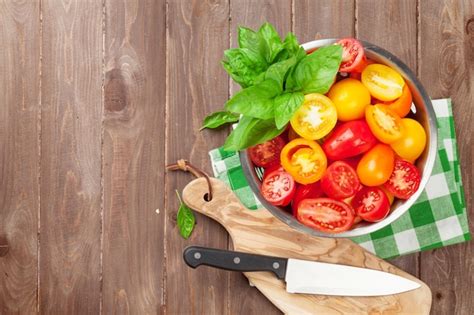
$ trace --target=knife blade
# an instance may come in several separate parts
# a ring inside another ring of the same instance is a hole
[[[377,270],[356,267],[344,265],[288,258],[277,257],[253,254],[195,246],[190,246],[184,250],[183,257],[187,265],[193,268],[204,265],[232,271],[250,272],[259,271],[266,271],[273,272],[278,279],[285,280],[287,293],[298,293],[343,296],[379,296],[396,294],[413,290],[419,288],[420,284],[397,275]]]

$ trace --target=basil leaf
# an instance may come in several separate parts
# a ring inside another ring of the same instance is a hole
[[[195,219],[194,215],[192,211],[187,205],[183,203],[179,194],[177,190],[176,192],[180,205],[177,215],[177,224],[179,231],[181,235],[184,239],[188,239],[192,232],[194,228],[195,224]]]
[[[292,56],[291,58],[272,64],[267,70],[265,74],[265,79],[272,79],[278,82],[278,83],[281,88],[281,92],[283,89],[283,84],[285,80],[286,76],[286,75],[291,68],[295,65],[297,61],[295,56]]]
[[[233,123],[238,121],[240,116],[239,114],[234,113],[226,111],[219,111],[213,113],[209,115],[204,119],[203,124],[200,130],[207,128],[213,129],[221,126],[228,123]]]
[[[238,30],[238,39],[239,47],[242,48],[246,48],[254,51],[260,53],[260,51],[262,44],[261,36],[256,32],[248,28],[244,27],[239,27]]]
[[[226,141],[223,147],[225,151],[238,151],[272,139],[282,133],[286,128],[277,129],[273,119],[265,120],[245,116],[241,118],[239,123],[229,136]]]
[[[298,64],[295,68],[291,76],[288,78],[286,88],[292,90],[302,90],[303,94],[314,93],[326,93],[334,82],[335,77],[338,71],[342,58],[342,47],[339,45],[331,45],[322,47],[310,54],[305,56]]]
[[[295,92],[293,93],[285,93],[278,96],[274,99],[274,104],[275,120],[276,128],[280,129],[285,127],[288,122],[300,107],[304,101],[304,97],[303,93],[299,92]]]
[[[268,66],[265,60],[257,51],[245,48],[228,49],[224,53],[226,59],[222,60],[222,65],[232,78],[236,82],[245,88],[254,84],[258,76],[267,69]]]
[[[263,51],[263,55],[267,63],[271,64],[279,53],[284,49],[283,44],[279,35],[271,24],[265,22],[260,28],[258,32],[262,39],[264,48]]]
[[[233,96],[225,105],[225,109],[228,111],[241,114],[252,117],[263,119],[269,119],[274,117],[273,104],[273,98],[281,92],[281,88],[278,82],[269,78],[260,83],[242,90]]]

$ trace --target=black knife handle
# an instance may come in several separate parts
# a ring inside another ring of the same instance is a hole
[[[285,279],[286,269],[288,259],[284,258],[245,253],[241,252],[231,251],[195,246],[190,246],[185,249],[183,253],[183,257],[185,261],[190,267],[195,268],[201,265],[205,265],[227,270],[247,272],[258,271],[268,271],[272,272],[280,279]]]

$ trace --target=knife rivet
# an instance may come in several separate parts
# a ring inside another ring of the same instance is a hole
[[[199,252],[195,252],[197,253],[194,253],[194,258],[196,259],[200,259],[201,258],[201,254]]]
[[[239,264],[240,262],[240,258],[239,257],[235,257],[233,260],[235,264]]]
[[[278,262],[274,262],[273,264],[273,268],[276,269],[278,269],[280,266]]]

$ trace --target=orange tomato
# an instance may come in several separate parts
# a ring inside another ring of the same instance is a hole
[[[357,173],[361,183],[367,186],[378,186],[384,184],[390,177],[394,167],[395,155],[391,147],[385,144],[378,144],[363,155],[357,166]]]
[[[418,121],[409,118],[405,118],[401,120],[403,128],[403,134],[401,138],[395,142],[390,144],[393,150],[402,158],[413,163],[422,153],[424,151],[426,144],[426,133],[422,125]]]
[[[362,71],[361,78],[362,83],[367,87],[371,95],[376,98],[383,101],[391,101],[399,98],[402,94],[403,87],[405,83],[401,75],[393,69],[385,65],[379,64],[370,64]]]
[[[327,167],[327,159],[322,149],[318,143],[312,140],[299,138],[289,142],[282,150],[280,157],[282,167],[290,174],[291,174],[295,181],[301,184],[309,184],[317,182],[321,178]]]
[[[370,129],[376,138],[381,142],[389,144],[394,142],[398,140],[402,137],[403,133],[403,128],[400,117],[386,106],[379,104],[367,106],[365,110],[365,117]]]
[[[402,95],[397,99],[392,102],[385,103],[384,105],[389,106],[387,107],[396,113],[401,117],[405,117],[410,111],[412,102],[412,95],[410,90],[407,84],[405,84],[403,88]]]
[[[385,193],[388,198],[390,205],[393,204],[394,200],[394,195],[388,191],[388,190],[383,187],[385,186],[379,186],[380,189]]]

